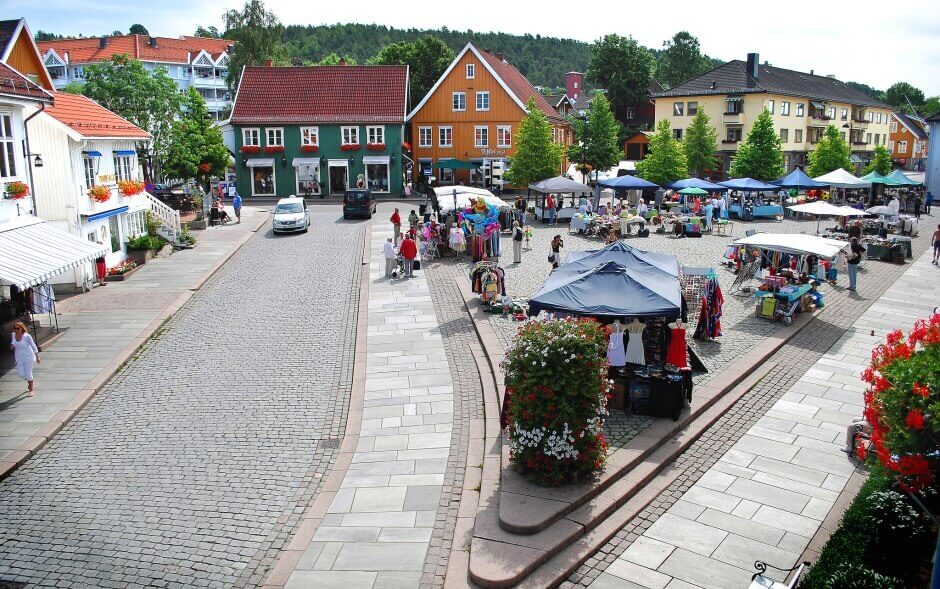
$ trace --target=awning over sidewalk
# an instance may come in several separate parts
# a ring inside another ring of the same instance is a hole
[[[105,254],[108,250],[107,246],[79,238],[49,225],[41,219],[33,217],[25,217],[0,226],[0,280],[12,283],[20,289],[24,289],[41,284],[54,276]]]

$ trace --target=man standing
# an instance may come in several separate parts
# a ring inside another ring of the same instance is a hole
[[[413,266],[418,252],[416,243],[410,237],[406,235],[401,244],[399,251],[403,258],[404,264],[405,276],[409,277],[413,277]]]
[[[401,220],[398,208],[395,208],[393,213],[390,218],[391,223],[393,224],[394,232],[394,241],[397,246],[399,239],[401,235]]]
[[[521,196],[516,196],[515,203],[516,215],[516,219],[520,225],[524,225],[525,219],[525,211],[523,201]]]
[[[928,190],[924,201],[925,207],[925,213],[929,215],[930,213],[933,197],[932,193]]]
[[[919,219],[920,218],[922,202],[922,197],[918,194],[914,199],[914,208],[915,218]]]
[[[556,204],[554,199],[552,195],[548,194],[545,200],[545,205],[548,212],[548,216],[549,224],[555,225]]]
[[[385,275],[387,278],[391,278],[396,267],[397,263],[397,254],[395,250],[392,237],[388,237],[386,242],[384,245],[384,255],[386,264]]]
[[[937,229],[933,235],[933,259],[932,263],[935,265],[938,265],[938,259],[940,259],[940,223]]]
[[[237,219],[237,223],[240,224],[241,220],[242,198],[237,192],[234,183],[230,187],[229,191],[232,199],[234,211]]]

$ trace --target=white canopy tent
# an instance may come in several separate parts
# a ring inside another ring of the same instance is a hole
[[[760,233],[736,240],[732,244],[740,245],[798,255],[813,255],[830,259],[835,257],[839,251],[849,246],[848,242],[804,234],[785,234]]]
[[[488,190],[467,186],[447,186],[445,187],[437,187],[433,189],[437,198],[438,204],[441,211],[453,211],[456,205],[458,210],[463,209],[479,198],[483,198],[485,202],[500,209],[510,207],[509,203],[494,195]]]
[[[867,188],[871,188],[871,182],[865,181],[841,168],[833,171],[813,179],[818,182],[828,184],[833,188],[852,189]]]
[[[16,285],[21,290],[42,284],[54,276],[100,257],[109,251],[107,246],[80,238],[49,225],[40,218],[23,216],[0,226],[0,280]]]
[[[843,206],[836,206],[824,201],[813,201],[815,202],[790,206],[788,209],[794,212],[815,215],[817,218],[817,234],[819,231],[819,217],[842,217],[865,216],[865,212],[851,207]]]

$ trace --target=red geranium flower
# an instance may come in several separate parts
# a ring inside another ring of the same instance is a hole
[[[929,398],[930,394],[930,389],[926,386],[916,382],[913,386],[913,390],[914,394],[921,396],[925,399]]]
[[[905,422],[908,427],[914,430],[923,430],[925,423],[925,417],[922,411],[918,409],[913,409],[907,414]]]

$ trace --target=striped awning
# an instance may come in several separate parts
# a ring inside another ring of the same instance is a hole
[[[42,284],[54,276],[103,255],[108,251],[108,247],[75,236],[49,225],[41,219],[31,217],[21,221],[18,219],[0,227],[0,280],[14,284],[21,290]]]

